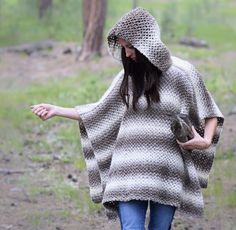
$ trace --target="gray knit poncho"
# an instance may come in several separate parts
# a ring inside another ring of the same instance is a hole
[[[121,37],[129,42],[142,53],[156,66],[163,72],[160,85],[160,102],[152,103],[152,107],[147,110],[147,102],[144,96],[139,97],[136,113],[130,104],[129,110],[123,103],[119,91],[123,76],[123,70],[118,74],[102,98],[97,103],[77,106],[76,108],[81,119],[79,122],[82,147],[87,167],[91,198],[95,202],[102,202],[110,219],[117,218],[117,201],[127,201],[132,199],[149,200],[175,206],[181,211],[190,215],[201,216],[203,211],[203,199],[201,188],[207,188],[208,177],[214,158],[216,145],[218,141],[224,118],[211,96],[205,87],[200,75],[194,67],[188,62],[175,57],[171,57],[169,51],[161,41],[159,28],[154,18],[145,10],[138,8],[131,11],[122,18],[109,33],[108,40],[109,49],[114,58],[120,59],[120,47],[116,40],[116,36]],[[172,119],[171,114],[187,114],[200,135],[204,135],[204,118],[218,117],[218,125],[211,146],[205,150],[182,151],[176,141],[170,127]],[[132,101],[132,92],[130,88],[129,93]]]

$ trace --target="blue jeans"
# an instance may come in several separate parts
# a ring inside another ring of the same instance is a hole
[[[118,204],[118,208],[121,227],[122,230],[145,230],[145,218],[148,205],[148,201],[134,200],[133,200],[126,202],[120,201]],[[165,205],[151,201],[150,202],[150,221],[148,227],[149,230],[167,230],[171,229],[171,225],[174,215],[176,208],[176,207],[168,205]]]

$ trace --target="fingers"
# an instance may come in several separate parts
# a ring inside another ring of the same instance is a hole
[[[48,111],[44,109],[43,109],[36,114],[41,117],[42,117],[46,114],[47,114]]]
[[[197,136],[195,135],[199,135],[194,126],[192,126],[192,130],[194,135]]]
[[[177,142],[179,145],[181,147],[186,150],[200,149],[204,149],[209,147],[209,146],[205,140],[197,133],[194,138],[184,143],[182,143],[177,140]]]
[[[44,113],[46,110],[46,109],[42,107],[40,107],[38,108],[33,111],[36,115],[41,116],[43,112]]]
[[[184,143],[179,141],[179,140],[176,139],[177,143],[180,145],[184,144]]]
[[[39,108],[41,107],[45,107],[44,104],[37,104],[35,105],[31,105],[30,107],[32,111],[34,111]]]
[[[176,140],[179,145],[183,148],[187,150],[190,150],[194,148],[193,141],[192,140],[186,141],[188,142],[183,143],[177,140]]]
[[[195,142],[194,141],[193,139],[192,139],[186,142],[180,142],[180,141],[176,139],[176,140],[179,145],[184,146],[190,145]]]
[[[40,119],[44,121],[48,119],[47,113],[45,116],[40,116]]]
[[[183,149],[188,150],[192,150],[196,148],[196,145],[198,141],[198,137],[197,139],[196,137],[186,142],[181,142],[177,140],[176,140],[180,147],[181,146]]]
[[[37,105],[32,105],[31,108],[32,112],[36,115],[40,117],[41,119],[45,119],[47,114],[48,114],[48,110],[44,107],[44,104],[39,104]]]
[[[43,110],[41,114],[40,115],[41,117],[45,117],[48,113],[48,111],[47,110]]]

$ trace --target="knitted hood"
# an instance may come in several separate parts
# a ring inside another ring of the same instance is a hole
[[[150,62],[164,72],[169,68],[172,62],[171,60],[170,53],[167,48],[162,42],[160,38],[160,29],[154,17],[147,11],[141,8],[137,8],[132,10],[123,16],[118,22],[111,30],[108,35],[108,48],[111,55],[116,59],[121,60],[121,47],[117,41],[117,37],[121,37],[130,43],[140,52],[149,59]]]

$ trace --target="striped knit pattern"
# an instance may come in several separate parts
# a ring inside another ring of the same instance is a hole
[[[119,94],[119,90],[123,76],[123,71],[116,76],[111,85],[99,102],[93,104],[78,106],[76,108],[81,118],[80,125],[82,146],[87,166],[91,197],[94,202],[102,202],[106,208],[108,217],[112,219],[117,217],[117,201],[127,201],[133,199],[150,200],[178,207],[178,210],[193,216],[201,216],[203,212],[203,200],[201,189],[207,187],[208,176],[214,158],[215,150],[223,123],[223,116],[205,87],[199,74],[191,64],[175,57],[171,57],[173,64],[163,76],[161,80],[161,87],[160,91],[161,99],[160,103],[153,103],[152,108],[147,110],[147,103],[143,95],[139,100],[136,112],[124,106]],[[204,126],[203,119],[210,117],[218,117],[218,126],[211,146],[205,150],[195,150],[190,153],[180,149],[170,128],[173,113],[179,114],[184,113],[190,116],[193,122],[201,124],[196,129],[203,135]],[[198,123],[196,117],[192,118],[190,114],[198,114]],[[131,98],[132,93],[130,89]]]
[[[170,56],[168,51],[159,38],[159,29],[154,19],[148,12],[138,8],[125,15],[110,32],[108,39],[110,50],[116,49],[120,52],[120,48],[115,39],[118,35],[126,39],[148,58],[151,62],[163,71],[160,81],[160,102],[152,104],[151,108],[147,110],[148,104],[143,94],[139,99],[136,113],[132,108],[131,103],[128,110],[123,103],[119,93],[124,74],[122,70],[115,78],[105,94],[97,103],[77,106],[76,108],[80,117],[79,125],[81,134],[81,142],[87,167],[91,198],[96,203],[102,202],[110,219],[115,219],[117,215],[117,201],[142,200],[150,200],[178,207],[178,211],[194,216],[202,216],[204,203],[201,188],[207,187],[209,173],[212,165],[224,118],[204,84],[200,74],[189,62]],[[204,136],[204,118],[218,117],[218,125],[211,146],[205,150],[194,150],[190,152],[181,150],[171,130],[172,114],[186,114],[200,135]],[[129,102],[132,103],[132,91],[130,87],[129,92],[130,98]],[[140,20],[145,18],[145,24]],[[143,31],[135,34],[136,30]],[[115,58],[115,53],[111,52]],[[147,25],[148,21],[152,24]]]

